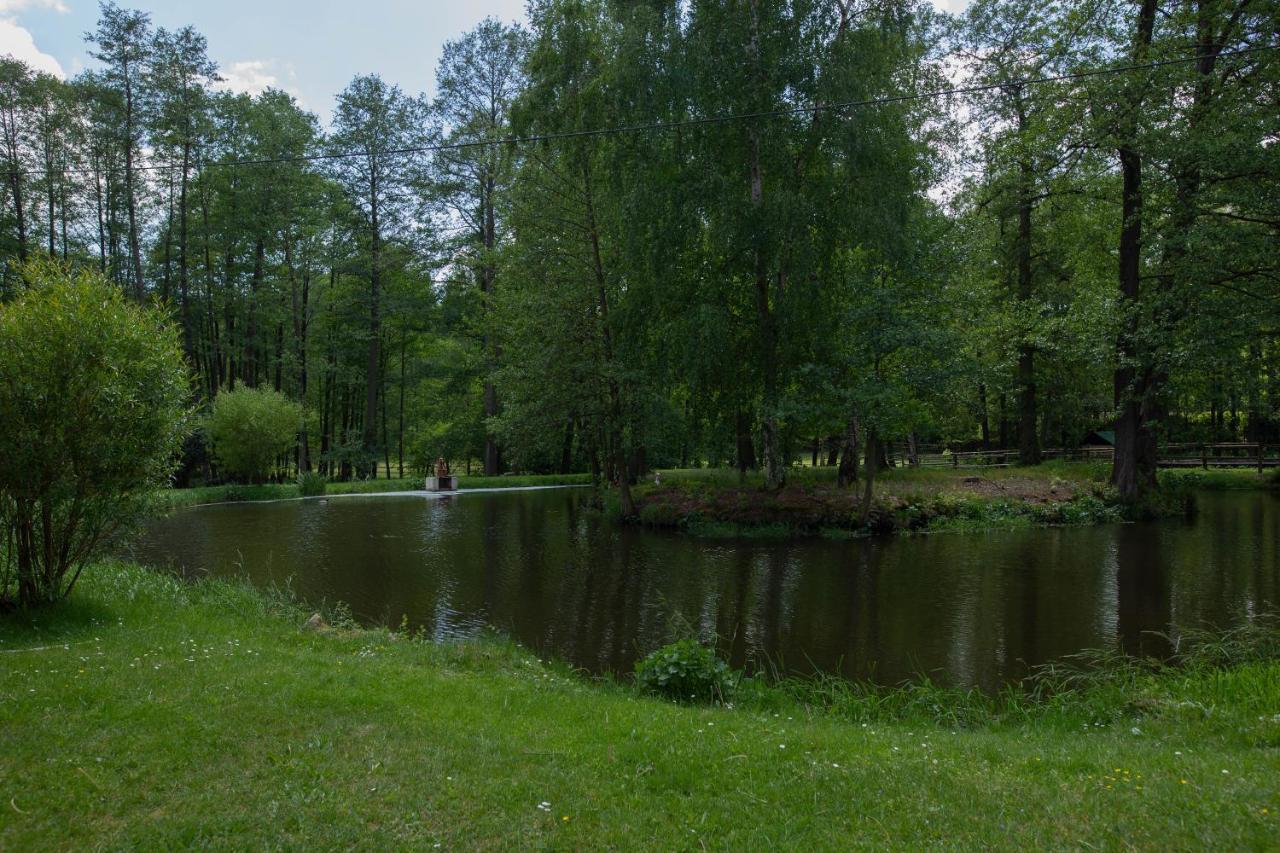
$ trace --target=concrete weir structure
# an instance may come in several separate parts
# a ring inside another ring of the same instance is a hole
[[[430,492],[458,491],[458,478],[453,475],[445,475],[443,476],[429,476],[425,478],[425,491]]]

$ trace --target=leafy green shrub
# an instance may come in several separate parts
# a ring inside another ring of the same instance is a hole
[[[326,494],[327,484],[327,479],[322,475],[316,472],[308,472],[301,474],[298,478],[298,485],[301,496],[319,496]]]
[[[736,673],[710,649],[691,639],[684,639],[657,649],[636,664],[635,673],[637,686],[644,691],[665,697],[678,702],[693,702],[714,703],[727,701],[731,696],[738,679]]]
[[[272,389],[241,387],[231,391],[221,391],[215,399],[206,420],[205,427],[214,460],[225,474],[259,483],[269,474],[276,459],[294,446],[302,417],[301,407]]]
[[[116,287],[91,271],[72,273],[50,261],[24,266],[25,291],[0,308],[0,602],[13,601],[24,607],[56,601],[69,594],[83,568],[112,534],[139,516],[153,491],[167,481],[188,428],[189,378],[176,331],[161,310],[129,302]]]

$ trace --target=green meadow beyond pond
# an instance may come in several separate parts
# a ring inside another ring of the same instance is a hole
[[[611,522],[590,509],[587,490],[556,491],[462,494],[451,497],[344,497],[256,504],[227,504],[180,509],[152,522],[133,550],[134,559],[193,577],[247,577],[260,588],[283,587],[314,607],[342,601],[362,624],[405,625],[432,639],[471,638],[494,628],[536,652],[594,673],[629,673],[636,658],[689,630],[716,644],[734,666],[771,667],[786,674],[827,673],[892,685],[921,675],[945,684],[995,691],[1033,666],[1096,647],[1160,656],[1170,651],[1162,635],[1187,628],[1232,626],[1242,615],[1280,607],[1280,496],[1273,491],[1201,492],[1195,516],[1151,522],[855,539],[711,539]]]

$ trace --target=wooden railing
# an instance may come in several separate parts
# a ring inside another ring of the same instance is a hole
[[[1280,446],[1270,446],[1260,443],[1222,443],[1212,444],[1203,443],[1199,444],[1174,444],[1161,448],[1158,464],[1162,467],[1178,468],[1199,467],[1204,469],[1226,467],[1255,467],[1261,472],[1264,468],[1280,466]]]
[[[1280,445],[1237,443],[1209,443],[1168,445],[1160,449],[1158,463],[1160,467],[1176,468],[1199,467],[1204,469],[1226,467],[1256,467],[1259,471],[1272,467],[1280,467]],[[921,446],[914,458],[902,453],[894,459],[895,467],[952,468],[1004,467],[1017,464],[1020,452],[1015,449],[950,452],[938,447],[925,447]],[[1091,447],[1049,449],[1042,451],[1042,458],[1076,461],[1110,461],[1115,453],[1112,447]]]

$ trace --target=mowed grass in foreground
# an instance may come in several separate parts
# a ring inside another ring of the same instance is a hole
[[[845,719],[783,701],[755,708],[683,707],[636,696],[624,686],[594,684],[498,640],[436,646],[375,631],[300,632],[301,610],[240,586],[219,582],[188,585],[134,565],[93,566],[68,605],[45,613],[0,616],[0,849],[139,847],[505,848],[742,849],[948,846],[1274,849],[1280,829],[1280,673],[1274,660],[1167,675],[1145,686],[1141,702],[1092,719],[1070,711],[957,729],[925,719]]]

